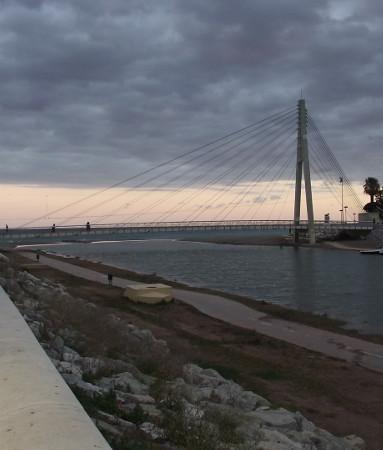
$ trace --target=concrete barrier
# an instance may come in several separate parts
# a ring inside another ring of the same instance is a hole
[[[139,283],[133,283],[127,285],[124,291],[123,296],[129,299],[134,302],[139,303],[151,304],[168,303],[173,299],[171,286],[166,285],[158,283],[151,284]]]
[[[9,450],[110,450],[111,448],[91,420],[47,356],[17,309],[4,290],[0,286],[0,449]]]

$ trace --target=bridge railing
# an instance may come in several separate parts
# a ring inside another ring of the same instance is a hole
[[[298,226],[295,226],[293,220],[230,220],[228,221],[194,221],[184,222],[180,221],[160,222],[120,223],[96,224],[92,224],[90,229],[83,225],[68,225],[56,226],[54,232],[51,228],[43,227],[37,227],[19,228],[4,230],[0,233],[0,239],[4,241],[12,241],[22,239],[51,236],[53,238],[94,236],[112,234],[120,234],[133,232],[160,231],[211,230],[240,229],[284,229],[292,231],[296,228],[302,230],[307,229],[308,225],[308,220],[301,220]],[[362,230],[371,230],[373,226],[372,222],[347,222],[333,221],[329,222],[323,221],[315,221],[315,228],[323,230],[325,229]]]

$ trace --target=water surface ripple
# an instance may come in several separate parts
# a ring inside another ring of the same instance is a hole
[[[310,311],[345,320],[350,327],[369,333],[381,333],[383,324],[383,301],[381,287],[381,279],[383,271],[383,258],[379,256],[363,256],[357,252],[311,248],[301,248],[261,246],[224,245],[205,243],[185,242],[166,239],[129,241],[85,244],[79,243],[44,247],[44,249],[91,259],[145,273],[156,273],[166,278],[183,282],[195,286],[212,288],[243,295],[306,311]]]

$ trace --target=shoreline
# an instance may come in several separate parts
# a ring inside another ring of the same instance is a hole
[[[309,311],[304,311],[283,306],[262,300],[258,300],[254,298],[208,288],[195,287],[185,283],[171,280],[153,273],[146,273],[138,272],[119,266],[72,256],[57,254],[46,252],[47,256],[89,269],[105,274],[111,271],[115,276],[138,282],[149,283],[163,283],[173,287],[194,292],[216,295],[235,301],[257,311],[277,318],[286,320],[313,327],[319,329],[329,331],[375,343],[383,344],[383,335],[367,333],[364,333],[358,330],[345,328],[348,324],[344,321],[330,317],[325,314],[320,315]]]
[[[314,248],[328,250],[359,251],[360,250],[373,250],[381,247],[382,245],[375,241],[361,240],[344,240],[324,241],[313,244],[303,242],[296,244],[290,239],[285,237],[263,236],[255,236],[251,237],[245,236],[243,237],[229,237],[211,238],[209,237],[205,239],[201,238],[192,239],[190,238],[181,239],[179,241],[209,243],[227,245],[240,245],[263,246],[274,246],[300,248]]]
[[[185,362],[191,362],[205,368],[211,368],[240,384],[247,390],[252,390],[266,397],[277,406],[300,411],[311,420],[335,434],[342,435],[353,433],[364,437],[370,450],[378,450],[382,435],[381,422],[383,407],[376,399],[382,391],[382,374],[359,365],[357,361],[349,362],[326,356],[301,347],[220,321],[205,315],[194,308],[177,300],[171,304],[154,306],[134,304],[123,299],[121,288],[109,286],[82,279],[28,259],[18,251],[9,253],[12,266],[21,271],[26,270],[42,281],[64,286],[70,295],[83,299],[83,304],[92,305],[91,312],[100,307],[100,318],[104,318],[111,314],[129,327],[133,325],[151,330],[154,336],[167,342],[171,351],[171,357],[166,366],[166,370],[175,371]],[[94,344],[103,348],[104,339],[100,338],[101,322],[78,319],[77,314],[71,314],[67,316],[72,322],[85,327],[94,326]],[[104,273],[107,266],[74,259],[72,264],[85,265]],[[355,397],[355,386],[359,388]]]

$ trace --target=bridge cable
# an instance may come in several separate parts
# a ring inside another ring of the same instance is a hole
[[[224,172],[215,177],[212,181],[211,179],[196,193],[192,194],[193,198],[197,197],[201,193],[208,187],[224,178],[227,175],[232,172],[244,162],[248,161],[247,156],[248,150],[253,150],[253,145],[251,145],[246,147],[246,152],[241,159],[237,160],[236,164],[224,170]],[[278,131],[274,131],[274,136],[277,132],[279,136],[280,135],[286,132],[290,128],[290,124],[283,124],[284,126],[278,128]],[[218,167],[225,167],[227,163],[233,159],[232,157],[223,161],[219,161]],[[270,140],[270,134],[261,140],[256,142],[256,146],[263,142],[267,139]],[[209,175],[213,172],[209,168],[203,175]],[[195,185],[196,177],[193,181],[192,185]],[[271,142],[268,142],[262,146],[264,147]],[[156,206],[157,204],[161,203],[161,200],[156,202]],[[259,153],[254,155],[258,158]],[[178,194],[179,190],[173,193]],[[174,195],[171,195],[166,198],[172,197]],[[183,204],[187,201],[184,199]],[[233,158],[237,158],[236,154]],[[180,187],[182,188],[186,186],[185,185]]]
[[[270,191],[270,189],[272,185],[275,181],[279,175],[280,169],[278,172],[274,173],[274,174],[270,179],[268,183],[264,186],[261,192],[260,197],[261,200],[251,217],[251,220],[254,220],[256,215],[265,202],[266,198],[264,193]],[[291,161],[292,159],[291,157],[288,153],[287,156],[286,161]],[[294,140],[296,143],[296,139],[294,136]],[[288,165],[285,161],[284,165]]]
[[[282,195],[279,195],[277,199],[273,202],[273,204],[269,213],[269,218],[270,220],[275,210],[280,204],[283,199],[284,203],[291,192],[291,186],[290,188],[286,188],[282,193]],[[289,157],[286,162],[286,164],[278,178],[281,180],[288,168],[291,163],[291,158]],[[285,180],[290,181],[294,175],[295,171],[295,164],[291,164],[293,165],[290,168],[289,175]],[[278,220],[280,219],[281,213],[281,208],[278,216]]]
[[[309,115],[308,119],[309,125],[314,129],[318,136],[318,137],[322,144],[324,151],[326,152],[343,179],[345,184],[351,195],[352,195],[359,206],[360,209],[362,209],[362,205],[361,201],[357,195],[352,187],[352,184],[344,172],[332,151],[316,125],[312,117]]]
[[[270,168],[275,167],[275,164],[279,161],[281,156],[283,156],[286,148],[289,148],[290,144],[289,144],[283,148],[281,152],[279,152],[257,176],[253,182],[247,186],[243,193],[241,193],[238,203],[233,204],[231,209],[224,214],[222,220],[225,220],[232,212],[237,206],[237,205],[242,203],[245,197],[247,197],[251,191],[255,188],[258,182],[261,181]],[[291,136],[290,134],[284,141],[288,140]],[[292,133],[295,134],[295,129]],[[245,217],[242,216],[241,219]]]
[[[95,197],[109,190],[120,186],[134,180],[159,168],[163,167],[191,154],[198,152],[207,148],[232,136],[234,136],[244,131],[252,128],[280,115],[291,111],[291,108],[287,108],[282,111],[275,113],[260,121],[259,121],[235,131],[229,133],[222,137],[213,140],[207,143],[185,152],[177,156],[152,167],[132,176],[128,177],[113,184],[105,188],[100,189],[93,193],[85,196],[75,201],[69,203],[62,207],[53,210],[41,216],[35,218],[21,225],[20,228],[23,228],[42,219],[44,219],[68,208]]]
[[[290,174],[288,178],[287,179],[291,184],[290,189],[286,189],[284,198],[281,200],[283,200],[283,208],[280,208],[278,218],[278,220],[281,220],[281,216],[283,211],[284,213],[287,203],[288,205],[288,199],[291,194],[294,194],[295,190],[294,187],[295,187],[294,183],[295,179],[295,175],[296,167],[294,163],[291,168]],[[279,202],[281,199],[279,199],[278,204]],[[291,203],[294,204],[294,202]]]
[[[331,169],[327,168],[326,165],[328,161],[323,161],[322,155],[322,151],[318,147],[318,143],[314,139],[314,135],[313,138],[309,140],[310,157],[312,161],[314,170],[319,176],[319,178],[332,195],[333,195],[337,202],[340,202],[339,198],[336,195],[336,190],[335,188],[336,184],[330,174],[332,174]]]
[[[207,188],[216,183],[220,181],[227,175],[233,172],[235,168],[237,168],[241,163],[245,162],[249,163],[247,157],[245,160],[243,159],[236,163],[235,166],[230,168],[220,175],[204,185],[198,192],[194,194],[190,197],[183,201],[183,205],[187,201],[189,201],[197,197],[203,193]],[[283,131],[277,135],[273,136],[271,140],[260,148],[263,150],[269,145],[284,134],[290,127],[285,130],[281,130]],[[264,156],[263,153],[259,154],[254,152],[254,156],[258,158],[259,157],[264,158],[270,155],[266,151]],[[189,216],[186,220],[190,220]],[[202,205],[199,209],[202,209]]]
[[[146,186],[147,184],[175,171],[189,163],[201,158],[205,158],[207,154],[219,150],[223,147],[237,140],[249,135],[251,135],[243,141],[234,145],[228,149],[228,151],[238,147],[241,143],[250,139],[254,132],[254,129],[261,128],[254,133],[257,135],[264,132],[262,127],[268,127],[274,122],[278,123],[282,120],[289,119],[293,112],[289,112],[272,119],[270,122],[263,123],[244,133],[238,135],[226,142],[220,143],[216,146],[208,150],[208,152],[193,156],[186,161],[181,161],[177,166],[168,168],[163,172],[150,178],[138,183],[130,188],[133,190]],[[120,192],[96,204],[89,207],[77,214],[83,215],[116,199],[127,194],[126,192]],[[164,184],[165,187],[168,182],[167,180]],[[72,217],[66,220],[74,219]],[[179,179],[179,176],[175,177]],[[144,194],[145,197],[148,194]]]
[[[355,198],[355,195],[353,189],[346,185],[345,194],[345,198],[349,197],[348,204],[349,202],[350,206],[355,205],[351,207],[357,211],[360,211],[360,203],[359,199]],[[340,173],[338,172],[334,182],[330,177],[330,182],[332,186],[331,192],[335,192],[334,196],[337,196],[337,203],[341,203],[339,196],[339,177]],[[328,162],[328,155],[324,154],[323,150],[319,150],[321,151],[315,153],[322,166],[326,164],[322,161],[322,155]],[[324,173],[325,177],[329,178],[328,170]],[[337,172],[337,167],[332,168]],[[331,160],[330,163],[331,165]]]
[[[132,220],[145,213],[148,207],[151,209],[178,194],[181,190],[193,185],[204,178],[207,175],[209,175],[224,164],[226,164],[238,156],[236,153],[229,156],[223,160],[218,160],[218,162],[209,167],[207,164],[218,159],[216,154],[205,160],[200,161],[197,165],[193,167],[193,171],[203,166],[207,166],[207,169],[200,174],[200,172],[190,180],[188,180],[180,186],[176,187],[164,197],[157,200],[149,206],[129,216],[129,220]],[[243,140],[222,151],[218,156],[221,157],[234,149],[238,149],[243,144],[252,140],[262,134],[269,131],[269,129],[261,130],[255,133]],[[185,178],[184,172],[181,172],[171,179],[167,180],[155,188],[158,189],[169,186],[169,184]],[[145,193],[140,196],[129,203],[129,206],[139,201],[143,198],[147,197],[147,193]],[[278,125],[282,125],[291,118],[288,116],[281,119],[277,122]],[[119,207],[104,217],[110,217]],[[185,170],[191,173],[191,169],[187,167]],[[239,149],[240,153],[244,151],[244,149]],[[271,127],[276,125],[274,122]],[[245,147],[246,151],[249,147]]]
[[[239,178],[235,180],[229,185],[225,186],[225,188],[219,193],[218,198],[214,199],[215,203],[217,201],[224,195],[231,191],[240,182],[251,173],[254,169],[254,167],[250,166],[249,167],[244,169],[243,173],[241,173]],[[222,212],[222,211],[217,213],[217,214],[213,219],[213,220],[217,220],[218,216],[220,216]],[[243,195],[241,192],[235,197],[237,198],[241,197]],[[235,200],[232,204],[233,207],[236,207],[237,203]],[[225,218],[219,219],[224,221],[228,214],[226,213],[224,217]],[[278,143],[273,147],[279,147],[279,143]],[[276,159],[280,156],[278,155],[277,155]],[[224,208],[226,209],[229,207],[227,206]]]

